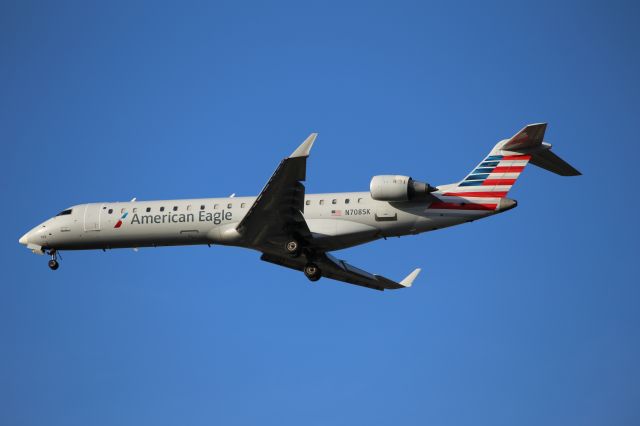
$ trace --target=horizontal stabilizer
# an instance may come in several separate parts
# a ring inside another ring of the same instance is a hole
[[[532,154],[530,161],[531,163],[537,166],[562,176],[578,176],[582,174],[579,171],[562,159],[550,150],[545,150]]]
[[[524,154],[530,156],[529,162],[537,166],[562,176],[577,176],[582,174],[579,171],[551,151],[551,145],[543,141],[547,125],[546,123],[529,124],[507,141],[500,147],[501,150]]]

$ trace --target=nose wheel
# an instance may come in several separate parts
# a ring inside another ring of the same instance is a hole
[[[57,259],[57,251],[55,250],[50,250],[51,260],[49,260],[48,265],[51,270],[57,270],[59,267],[59,263]]]

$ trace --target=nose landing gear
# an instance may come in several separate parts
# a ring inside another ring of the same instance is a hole
[[[57,252],[56,250],[52,250],[48,253],[51,255],[51,260],[49,260],[48,265],[51,270],[57,270],[59,267],[59,263],[57,259]]]

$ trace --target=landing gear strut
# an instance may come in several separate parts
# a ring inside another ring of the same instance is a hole
[[[318,281],[321,277],[321,271],[319,267],[313,263],[308,263],[304,268],[304,273],[305,275],[309,280],[313,282]]]
[[[55,250],[50,250],[51,260],[49,260],[48,265],[51,270],[56,270],[59,268],[59,264],[57,260],[57,251]]]

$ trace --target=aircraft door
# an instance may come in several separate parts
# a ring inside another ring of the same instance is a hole
[[[103,205],[97,204],[88,204],[85,206],[84,219],[84,232],[95,231],[100,231],[100,213],[102,209]]]

